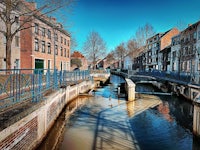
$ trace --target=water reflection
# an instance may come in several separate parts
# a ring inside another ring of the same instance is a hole
[[[88,100],[89,102],[89,97],[81,96],[80,96],[74,100],[73,101],[69,103],[65,109],[58,118],[53,126],[47,136],[40,145],[37,149],[38,150],[45,150],[58,149],[60,141],[62,141],[64,134],[64,133],[66,129],[66,122],[68,127],[69,125],[70,127],[70,123],[68,121],[69,118],[73,112],[79,108],[81,108]]]
[[[174,96],[161,96],[159,97],[151,95],[145,95],[141,94],[136,101],[128,102],[123,98],[118,98],[117,91],[117,87],[125,82],[123,79],[116,76],[111,76],[111,84],[96,90],[93,97],[83,97],[71,102],[64,112],[63,118],[61,114],[61,120],[56,122],[59,124],[52,128],[59,133],[54,133],[50,141],[41,149],[52,149],[53,145],[56,145],[56,148],[63,150],[70,149],[76,150],[103,149],[134,149],[138,148],[137,142],[139,145],[140,149],[157,150],[163,149],[174,150],[185,149],[189,150],[193,149],[195,150],[200,147],[199,142],[195,139],[193,139],[192,129],[193,115],[193,106],[190,102]],[[159,91],[150,85],[136,85],[136,91]],[[53,144],[54,141],[60,141],[59,144]]]
[[[186,150],[191,149],[195,149],[196,145],[193,145],[192,125],[193,119],[193,105],[189,102],[184,99],[179,98],[174,96],[159,96],[162,101],[159,105],[151,109],[149,109],[131,119],[131,126],[140,145],[141,149],[154,149],[152,150],[159,149],[170,149],[175,150],[184,149]],[[143,88],[147,91],[155,90],[151,86],[147,86],[139,85],[138,90],[142,90]]]

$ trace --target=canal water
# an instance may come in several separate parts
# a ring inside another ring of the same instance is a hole
[[[123,85],[125,81],[120,77],[112,75],[110,79],[110,84],[104,86],[94,91],[92,96],[80,96],[69,104],[58,119],[47,137],[38,148],[42,150],[58,149],[63,150],[80,150],[103,149],[131,149],[154,150],[195,150],[200,149],[200,144],[193,137],[192,131],[193,115],[193,107],[192,103],[182,98],[179,98],[175,96],[163,96],[145,95],[141,94],[137,95],[137,100],[132,102],[127,102],[122,89],[118,93],[119,85]],[[140,84],[135,87],[137,92],[143,91],[148,92],[159,91],[149,84],[144,85]]]

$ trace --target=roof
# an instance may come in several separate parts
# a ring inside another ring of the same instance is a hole
[[[26,0],[22,0],[22,3],[20,3],[26,7],[26,9],[27,9],[31,12],[34,17],[35,18],[41,21],[54,29],[58,30],[59,31],[67,36],[71,37],[69,36],[71,36],[64,28],[57,26],[57,24],[61,24],[62,23],[57,23],[56,20],[56,18],[48,17],[47,15],[43,14],[42,14],[40,10],[36,8],[36,3],[32,2],[27,2]]]
[[[76,51],[74,51],[71,55],[71,57],[78,58],[85,58],[80,52]]]

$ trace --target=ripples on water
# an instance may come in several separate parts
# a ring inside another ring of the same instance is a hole
[[[141,148],[141,149],[152,150],[190,150],[194,148],[193,141],[192,129],[193,115],[193,108],[192,104],[184,99],[178,98],[174,96],[160,96],[162,103],[155,107],[145,111],[142,113],[130,119],[131,125],[137,139]],[[151,86],[138,85],[137,90],[148,91],[154,91],[155,89]]]
[[[95,129],[96,124],[95,115],[103,109],[110,109],[105,115],[104,117],[108,117],[113,118],[117,125],[117,119],[124,117],[128,114],[127,118],[130,122],[131,128],[134,133],[135,137],[138,142],[140,149],[145,150],[196,150],[200,148],[199,142],[193,140],[192,130],[193,114],[193,105],[189,102],[184,99],[173,96],[159,96],[160,100],[153,105],[148,103],[153,101],[155,97],[145,95],[145,100],[139,99],[136,101],[131,103],[127,103],[123,98],[120,101],[117,96],[117,89],[119,84],[123,84],[124,80],[116,76],[111,76],[111,84],[102,88],[97,90],[94,98],[79,98],[69,105],[66,109],[64,113],[64,119],[58,120],[57,124],[61,123],[60,127],[64,125],[66,127],[62,131],[60,135],[54,133],[54,139],[58,138],[62,141],[59,149],[81,150],[85,149],[86,150],[92,149],[94,135]],[[136,85],[136,91],[143,91],[148,92],[159,91],[150,85]],[[78,111],[71,116],[69,120],[67,120],[69,114],[76,110],[76,106],[80,106],[79,107]],[[48,150],[52,147],[47,144],[52,143],[51,139],[50,141],[46,141],[47,145],[42,147]],[[105,133],[111,135],[112,128],[111,128]],[[110,122],[108,119],[106,123],[105,120],[101,123],[105,124]],[[56,125],[55,129],[59,131],[59,126],[60,125]],[[145,106],[148,109],[140,110],[140,109]],[[148,106],[152,105],[154,108],[148,108]],[[112,122],[112,126],[108,127],[116,127]],[[113,101],[108,101],[110,97]],[[125,114],[122,109],[126,111]],[[112,106],[110,105],[112,102]],[[113,108],[113,106],[117,106]]]

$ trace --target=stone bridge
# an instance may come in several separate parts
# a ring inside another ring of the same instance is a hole
[[[113,74],[119,75],[125,78],[129,78],[135,82],[137,84],[144,84],[148,83],[152,84],[160,89],[165,92],[169,91],[170,90],[174,93],[178,95],[181,95],[188,99],[192,100],[194,102],[200,103],[200,85],[195,85],[187,82],[176,80],[171,78],[163,77],[156,77],[148,75],[137,75],[129,72],[127,73],[115,71],[110,72]]]

